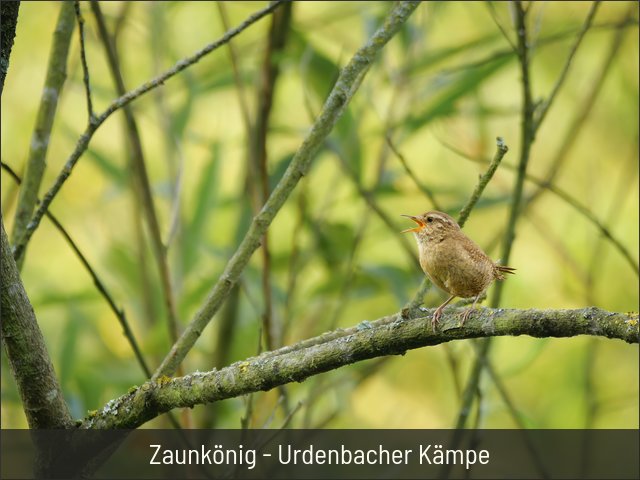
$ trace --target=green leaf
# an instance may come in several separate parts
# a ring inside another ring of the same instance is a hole
[[[325,221],[321,223],[306,216],[305,223],[313,232],[319,251],[319,255],[330,269],[334,268],[345,261],[350,253],[355,235],[351,226],[345,223],[333,223]]]
[[[439,92],[434,93],[433,99],[423,111],[403,121],[403,126],[410,131],[414,132],[426,124],[440,117],[450,115],[456,111],[456,102],[468,94],[479,88],[480,85],[512,61],[513,56],[507,56],[494,59],[479,67],[463,71],[456,74],[457,79],[454,81],[447,80],[442,83],[442,87]]]
[[[185,86],[180,90],[186,92],[182,105],[179,106],[173,116],[173,121],[171,122],[172,134],[178,139],[183,138],[184,132],[187,125],[192,116],[192,112],[197,89],[197,85],[193,77],[193,75],[189,70],[185,70],[179,77]]]
[[[202,238],[205,228],[213,228],[214,213],[216,209],[220,179],[219,174],[220,166],[220,149],[218,143],[213,143],[211,147],[211,155],[209,161],[200,175],[199,182],[196,188],[194,202],[194,211],[184,230],[184,241],[182,244],[182,256],[184,271],[185,275],[192,268],[198,256],[199,246],[203,244]]]
[[[286,154],[275,162],[275,165],[269,175],[269,186],[271,192],[274,189],[284,174],[292,159],[296,152],[292,152]]]
[[[124,171],[124,168],[114,163],[110,158],[110,156],[102,152],[94,146],[90,146],[86,151],[86,155],[98,169],[113,181],[118,187],[124,187],[127,183],[127,176]]]
[[[337,78],[339,74],[339,67],[325,55],[318,51],[309,41],[303,33],[292,27],[289,36],[289,45],[293,54],[292,56],[298,60],[302,74],[304,84],[309,86],[318,99],[324,101]]]
[[[426,70],[432,67],[443,61],[467,52],[470,53],[475,49],[479,49],[483,52],[486,51],[487,45],[495,42],[500,38],[500,34],[495,32],[481,36],[469,41],[453,46],[449,46],[441,49],[429,50],[419,58],[412,62],[407,71],[409,75],[423,74],[425,69]]]
[[[83,324],[82,319],[74,302],[68,302],[68,316],[62,332],[61,339],[60,356],[57,367],[59,374],[61,387],[64,391],[68,385],[69,379],[74,377],[74,371],[75,369],[78,338],[79,333]]]
[[[368,264],[364,264],[361,269],[361,273],[363,278],[369,277],[370,282],[376,284],[384,290],[392,292],[397,301],[398,305],[404,305],[409,299],[408,292],[410,292],[412,287],[417,287],[418,283],[416,283],[414,272],[409,272],[405,269],[400,268],[393,265]]]

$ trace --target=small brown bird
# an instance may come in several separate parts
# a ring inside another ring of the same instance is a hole
[[[448,293],[450,297],[433,313],[432,324],[434,331],[445,306],[455,297],[468,298],[475,297],[473,305],[462,313],[461,327],[473,310],[479,298],[494,280],[503,280],[506,273],[514,273],[514,268],[498,265],[483,252],[481,248],[463,233],[455,220],[447,214],[437,211],[431,211],[417,216],[403,215],[414,221],[418,226],[402,231],[414,233],[418,245],[420,265],[425,273],[436,286]]]

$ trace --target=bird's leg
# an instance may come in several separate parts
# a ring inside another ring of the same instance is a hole
[[[462,327],[468,318],[475,308],[477,302],[481,295],[482,294],[478,294],[475,298],[473,303],[472,306],[464,310],[461,316],[461,320],[460,327]]]
[[[432,319],[432,326],[434,333],[436,330],[436,326],[442,314],[444,307],[456,296],[452,295],[445,301],[445,302],[438,307],[437,308],[434,313]]]

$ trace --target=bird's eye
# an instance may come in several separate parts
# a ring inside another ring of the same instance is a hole
[[[433,217],[427,217],[427,222],[429,223],[433,222]]]

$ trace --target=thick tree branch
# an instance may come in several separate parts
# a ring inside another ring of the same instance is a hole
[[[19,1],[14,2],[2,2],[0,5],[0,97],[2,93],[9,64],[9,60],[14,41],[20,5]]]
[[[187,407],[271,389],[294,381],[300,382],[312,376],[364,360],[389,355],[400,355],[411,349],[440,344],[451,341],[471,338],[526,335],[539,338],[590,335],[622,340],[629,343],[639,343],[638,314],[609,312],[593,307],[573,310],[544,310],[482,309],[467,321],[463,329],[458,327],[458,310],[452,309],[443,316],[441,330],[434,333],[430,327],[431,315],[418,310],[407,310],[347,329],[339,329],[302,342],[235,363],[225,368],[204,373],[198,372],[182,377],[174,378],[162,377],[156,381],[151,381],[110,402],[100,411],[83,420],[81,428],[136,428],[160,414],[175,408]]]
[[[30,428],[68,428],[72,422],[71,416],[66,404],[33,309],[28,298],[12,255],[3,223],[0,220],[0,276],[1,280],[0,297],[0,321],[2,340],[19,392]]]

